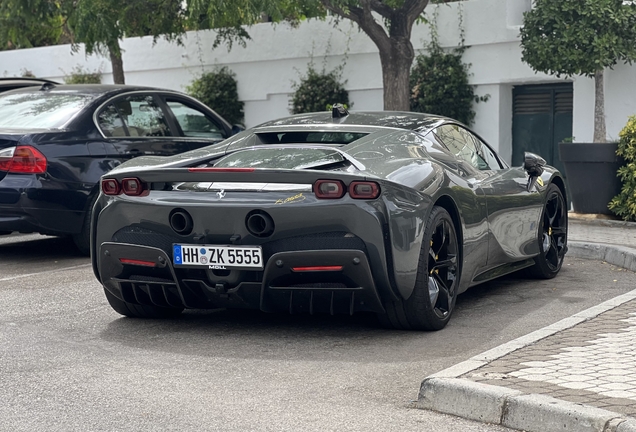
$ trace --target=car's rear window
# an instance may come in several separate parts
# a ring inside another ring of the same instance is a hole
[[[369,133],[330,131],[304,131],[302,132],[294,131],[288,132],[269,132],[256,134],[263,144],[301,144],[305,143],[314,144],[328,144],[345,145],[362,138]]]
[[[94,95],[40,92],[6,94],[0,95],[0,128],[21,129],[58,129],[62,127],[94,99]]]
[[[243,167],[266,168],[291,169],[309,169],[346,162],[342,155],[334,150],[326,149],[304,148],[265,148],[253,149],[238,151],[227,156],[217,161],[214,165],[216,167]]]

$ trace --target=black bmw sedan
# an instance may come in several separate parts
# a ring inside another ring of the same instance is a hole
[[[99,180],[101,176],[128,159],[143,155],[169,156],[219,142],[238,131],[207,106],[188,96],[177,92],[145,87],[110,85],[59,85],[44,83],[43,85],[4,92],[0,96],[0,235],[15,232],[57,235],[71,235],[80,251],[88,254],[89,246],[90,211],[99,192]]]

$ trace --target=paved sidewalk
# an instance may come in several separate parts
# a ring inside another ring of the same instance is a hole
[[[564,431],[636,432],[636,274],[634,274],[634,286],[635,290],[482,354],[431,376],[423,381],[418,403],[420,407],[527,431],[541,432]],[[601,260],[633,272],[636,268],[636,224],[607,220],[588,220],[570,217],[569,232],[569,256]]]

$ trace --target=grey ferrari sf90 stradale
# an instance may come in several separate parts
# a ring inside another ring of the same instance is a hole
[[[408,112],[349,112],[337,105],[332,112],[306,114],[266,123],[212,146],[169,157],[139,157],[102,176],[101,193],[92,212],[91,244],[93,269],[113,310],[130,317],[173,317],[187,308],[246,308],[294,313],[333,313],[375,312],[383,323],[394,328],[437,330],[448,324],[458,295],[470,287],[520,269],[538,278],[552,278],[560,271],[567,248],[567,212],[563,176],[537,155],[527,153],[523,167],[509,167],[480,137],[453,119]]]

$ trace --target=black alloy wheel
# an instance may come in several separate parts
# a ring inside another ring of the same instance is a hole
[[[456,300],[455,285],[455,281],[457,277],[457,266],[458,246],[454,228],[451,221],[444,218],[439,220],[431,238],[428,259],[428,290],[431,305],[435,314],[439,319],[443,319],[451,313]]]
[[[400,329],[427,330],[439,330],[445,327],[450,319],[455,305],[460,275],[460,258],[458,241],[454,223],[449,213],[443,207],[435,207],[429,217],[423,240],[419,263],[417,278],[413,292],[408,299],[389,302],[385,304],[386,314],[379,315],[380,320],[384,325]]]
[[[559,188],[555,185],[551,183],[546,193],[546,202],[543,210],[538,238],[540,253],[535,259],[535,265],[528,269],[529,275],[538,278],[547,279],[554,278],[561,269],[567,249],[567,233],[568,227],[567,214],[567,210],[564,198]]]

